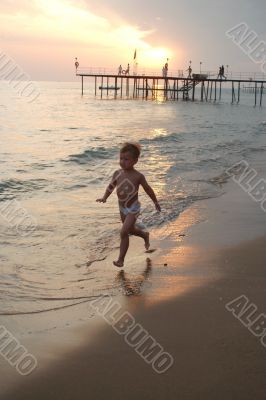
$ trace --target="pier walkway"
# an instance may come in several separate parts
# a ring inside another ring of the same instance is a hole
[[[230,97],[231,103],[240,103],[241,89],[251,83],[254,88],[254,106],[258,105],[262,107],[263,95],[265,90],[266,80],[263,73],[254,79],[249,77],[233,77],[232,75],[226,79],[217,79],[217,77],[212,77],[210,73],[202,73],[192,74],[192,77],[176,76],[170,76],[164,77],[160,75],[146,74],[121,75],[107,71],[92,71],[76,70],[76,76],[81,76],[81,94],[84,95],[84,78],[89,78],[94,79],[94,95],[102,97],[111,96],[114,98],[149,99],[180,100],[178,99],[196,101],[194,100],[207,101],[220,101],[222,97],[222,87],[230,89],[231,93]],[[198,90],[196,95],[196,88],[198,85]]]

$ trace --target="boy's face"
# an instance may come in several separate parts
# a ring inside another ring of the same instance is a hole
[[[121,152],[120,155],[120,164],[121,168],[125,170],[129,170],[133,168],[133,167],[137,162],[138,160],[132,157],[132,155],[128,152]]]

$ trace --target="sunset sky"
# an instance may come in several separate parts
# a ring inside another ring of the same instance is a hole
[[[176,0],[138,0],[132,1],[124,0],[0,0],[0,15],[1,51],[11,57],[35,80],[74,80],[74,57],[78,57],[81,67],[102,67],[117,68],[119,64],[132,63],[134,51],[137,48],[137,58],[140,68],[151,68],[160,70],[164,62],[169,58],[169,70],[185,69],[191,59],[193,71],[199,70],[200,60],[202,63],[202,70],[217,70],[220,64],[229,65],[229,69],[235,71],[260,71],[260,67],[251,61],[247,55],[226,37],[225,31],[244,21],[258,36],[260,40],[266,40],[266,30],[265,26],[266,4],[265,0],[200,0],[192,0],[188,2]]]

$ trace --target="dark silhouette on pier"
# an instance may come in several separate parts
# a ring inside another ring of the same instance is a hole
[[[224,71],[221,66],[218,78],[213,78],[203,73],[194,73],[190,76],[192,69],[187,77],[181,76],[141,75],[130,75],[128,70],[123,70],[122,75],[109,73],[87,73],[77,72],[76,75],[81,77],[82,95],[84,94],[84,77],[94,78],[94,93],[96,97],[99,93],[102,99],[104,94],[108,96],[110,92],[115,98],[150,99],[155,99],[163,97],[164,100],[189,100],[193,101],[197,100],[204,101],[220,101],[222,96],[222,86],[231,84],[231,104],[240,102],[241,85],[245,85],[245,83],[250,83],[250,79],[222,79]],[[262,107],[263,91],[266,80],[253,80],[254,90],[254,106],[258,104]],[[200,86],[200,99],[196,98],[195,87]],[[117,89],[111,91],[113,88]]]
[[[76,72],[76,74],[79,66],[79,63],[77,59],[77,56],[75,59],[75,64]]]

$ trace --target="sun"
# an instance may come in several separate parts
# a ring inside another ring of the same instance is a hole
[[[161,67],[163,66],[166,61],[170,58],[172,53],[169,49],[161,47],[151,47],[146,49],[145,49],[140,52],[140,62],[143,66],[152,68]]]

